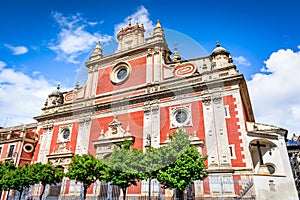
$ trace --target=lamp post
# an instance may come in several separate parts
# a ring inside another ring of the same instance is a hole
[[[148,132],[146,139],[147,139],[145,147],[146,149],[147,150],[151,148],[151,136]],[[149,182],[148,189],[148,200],[151,200],[151,177],[149,177],[148,182]]]

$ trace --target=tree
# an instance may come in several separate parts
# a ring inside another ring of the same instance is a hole
[[[13,170],[8,171],[5,176],[4,178],[8,180],[7,181],[4,189],[13,189],[18,191],[19,193],[19,200],[21,199],[22,195],[23,192],[25,188],[29,188],[32,185],[38,182],[34,172],[33,167],[27,164],[23,165],[25,166],[19,166],[17,167]]]
[[[126,200],[126,192],[128,187],[132,185],[137,185],[137,182],[143,175],[141,171],[140,164],[139,164],[143,157],[143,153],[141,150],[133,149],[131,152],[130,147],[133,143],[132,141],[126,141],[117,144],[112,153],[108,161],[106,162],[107,166],[105,173],[103,175],[104,180],[107,182],[112,182],[113,185],[117,185],[122,189],[123,195],[123,199]]]
[[[190,145],[190,141],[188,140],[188,136],[182,129],[178,129],[174,134],[169,136],[169,139],[171,139],[171,142],[165,146],[162,146],[158,148],[154,148],[152,147],[148,148],[144,154],[142,161],[141,159],[142,171],[144,172],[143,177],[144,181],[148,179],[149,183],[149,192],[148,196],[150,200],[151,192],[150,194],[151,189],[151,185],[150,184],[151,180],[156,178],[159,171],[160,170],[165,167],[172,163],[184,153]]]
[[[96,183],[97,179],[101,179],[101,175],[105,169],[105,168],[104,164],[97,159],[92,155],[86,155],[78,156],[80,155],[75,155],[72,159],[72,161],[69,166],[68,171],[66,174],[66,176],[77,181],[77,182],[81,182],[83,184],[84,192],[84,199],[86,199],[86,195],[87,191],[91,184]]]
[[[9,189],[8,183],[9,184],[8,180],[10,180],[10,178],[8,177],[10,177],[9,173],[11,170],[15,170],[15,166],[13,162],[9,161],[10,162],[0,162],[0,191]]]
[[[36,177],[38,181],[39,182],[40,182],[43,187],[42,186],[42,191],[40,194],[39,199],[41,200],[43,196],[45,189],[45,188],[47,184],[51,185],[52,184],[56,184],[62,181],[64,174],[61,169],[53,166],[52,163],[43,164],[41,163],[36,163],[32,166]]]
[[[165,188],[172,189],[179,189],[179,199],[183,199],[183,192],[190,183],[195,180],[203,180],[207,176],[207,172],[205,164],[206,157],[202,157],[195,147],[193,145],[189,145],[181,154],[176,154],[180,156],[170,164],[166,166],[159,170],[156,177],[159,182],[164,185]],[[175,149],[179,146],[176,144],[180,141],[188,141],[188,137],[186,133],[182,132],[177,132],[172,139],[176,141],[176,143],[171,142],[170,147],[174,147]],[[170,154],[166,156],[171,156]]]

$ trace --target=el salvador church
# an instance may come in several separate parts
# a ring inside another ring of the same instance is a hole
[[[144,37],[145,27],[138,23],[124,27],[117,33],[118,47],[112,55],[103,56],[100,41],[96,45],[85,66],[88,72],[86,83],[82,86],[76,85],[72,91],[61,91],[59,87],[49,94],[39,116],[34,117],[37,123],[21,127],[0,128],[1,137],[8,139],[0,141],[0,157],[2,162],[10,158],[18,165],[38,162],[45,163],[50,162],[67,172],[69,163],[74,155],[91,154],[98,158],[108,158],[117,142],[128,140],[134,141],[132,148],[143,150],[150,146],[156,148],[169,142],[169,136],[180,128],[184,129],[188,134],[191,142],[202,155],[207,155],[208,177],[202,181],[194,181],[186,191],[186,198],[199,199],[250,199],[269,200],[298,199],[285,142],[288,130],[272,125],[262,124],[255,121],[246,81],[233,62],[230,52],[221,46],[219,42],[212,49],[210,55],[186,60],[180,57],[180,49],[172,51],[168,48],[162,24],[158,20],[152,32],[148,37]],[[81,185],[65,177],[60,185],[46,188],[48,199],[76,199],[80,196]],[[89,187],[87,199],[110,199],[109,192],[110,186],[98,183]],[[148,195],[149,181],[140,181],[137,186],[131,186],[128,190],[128,199],[137,200]],[[151,197],[170,200],[176,191],[162,189],[156,180],[151,180]],[[39,187],[32,187],[28,193],[32,196],[38,196]],[[20,140],[12,139],[12,135],[27,139]],[[6,195],[4,191],[2,198]]]

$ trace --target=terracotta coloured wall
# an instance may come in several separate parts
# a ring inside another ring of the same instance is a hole
[[[134,60],[128,61],[128,62],[131,66],[131,72],[128,78],[123,84],[117,85],[113,84],[110,79],[110,73],[113,66],[108,67],[103,69],[100,69],[98,73],[98,79],[96,95],[103,94],[109,92],[116,91],[122,89],[128,88],[134,86],[140,85],[146,83],[146,57],[141,57],[143,58],[138,58]]]
[[[131,147],[139,149],[143,149],[143,127],[144,123],[143,120],[144,112],[142,111],[137,111],[139,112],[135,112],[118,115],[117,118],[122,124],[122,127],[125,131],[127,127],[129,124],[129,130],[131,135],[135,137],[135,142],[133,146]],[[89,149],[89,153],[95,156],[96,152],[92,141],[98,140],[102,128],[104,128],[104,134],[108,129],[109,123],[113,122],[114,117],[112,116],[107,116],[109,117],[105,117],[92,120],[91,128]]]
[[[59,132],[59,128],[62,126],[67,126],[65,125],[73,124],[71,135],[70,139],[72,139],[68,142],[66,142],[66,149],[68,149],[72,151],[72,153],[75,153],[76,144],[78,136],[78,129],[79,123],[75,122],[71,123],[70,123],[58,125],[54,126],[53,130],[53,134],[51,143],[50,147],[49,154],[53,153],[53,152],[58,150],[59,146],[59,143],[57,143],[58,136]]]
[[[186,126],[184,127],[189,134],[194,134],[195,130],[199,139],[204,139],[205,137],[205,132],[203,114],[203,108],[202,103],[203,102],[199,101],[198,102],[186,103],[182,104],[178,104],[170,106],[162,107],[160,109],[160,115],[161,135],[161,141],[159,142],[163,143],[167,138],[167,134],[169,133],[170,134],[174,133],[177,129],[178,128],[170,129],[170,113],[169,108],[172,107],[184,105],[189,104],[191,104],[192,120],[192,122],[193,126]],[[207,153],[206,152],[206,148],[204,153],[203,151],[203,154]]]
[[[242,153],[245,150],[241,146],[242,141],[239,137],[241,136],[241,132],[239,132],[240,127],[238,124],[239,119],[237,118],[238,112],[239,111],[236,111],[237,106],[235,105],[236,99],[231,95],[223,97],[224,101],[224,105],[228,105],[229,107],[230,118],[226,118],[226,126],[228,135],[228,139],[229,145],[234,143],[235,149],[236,159],[231,159],[231,163],[233,167],[245,167],[246,163],[243,162],[244,156]]]
[[[41,137],[43,133],[44,129],[43,131],[43,128],[40,128],[38,131],[38,141],[40,141],[36,143],[35,149],[32,161],[33,163],[37,161],[39,152],[40,151],[40,147]]]

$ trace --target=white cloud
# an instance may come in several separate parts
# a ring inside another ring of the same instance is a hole
[[[57,37],[57,41],[53,43],[53,42],[49,44],[49,48],[57,53],[57,59],[65,61],[71,63],[80,63],[80,61],[76,60],[78,56],[83,55],[81,54],[87,53],[95,46],[98,40],[104,43],[108,42],[112,40],[112,36],[106,35],[107,34],[101,35],[97,32],[93,33],[86,31],[87,26],[94,26],[99,22],[89,22],[79,14],[74,15],[69,17],[64,17],[61,13],[53,13],[53,17],[59,25],[61,29]]]
[[[35,71],[33,77],[30,76],[20,71],[15,71],[14,69],[6,67],[0,70],[0,108],[1,112],[0,119],[0,126],[5,126],[5,127],[24,124],[34,122],[33,117],[41,114],[41,110],[48,94],[53,90],[53,86],[42,76],[39,76]]]
[[[290,134],[295,133],[300,134],[300,83],[299,79],[300,69],[300,51],[293,51],[289,49],[284,50],[282,49],[272,53],[268,60],[264,62],[266,66],[262,69],[260,73],[255,74],[248,83],[250,95],[256,116],[256,121],[276,125],[288,129]]]
[[[7,64],[5,62],[1,61],[0,62],[0,72]]]
[[[28,52],[28,49],[24,46],[13,46],[9,44],[4,44],[4,46],[11,50],[13,53],[13,55],[20,55],[24,54]]]
[[[246,66],[250,66],[251,64],[246,58],[242,56],[237,56],[239,57],[233,57],[234,62],[237,64],[243,65]]]
[[[146,31],[145,34],[145,36],[149,36],[147,35],[152,32],[154,27],[153,23],[150,19],[149,16],[150,16],[148,11],[144,6],[140,6],[136,12],[126,17],[123,21],[123,22],[116,25],[115,25],[114,29],[115,35],[119,32],[121,28],[123,28],[127,27],[129,23],[129,19],[131,19],[131,24],[134,25],[137,21],[139,24],[143,24]]]

